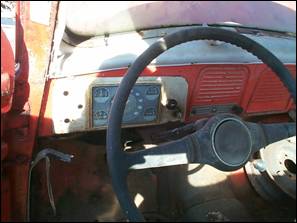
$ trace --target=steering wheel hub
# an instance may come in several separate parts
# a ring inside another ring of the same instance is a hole
[[[246,163],[250,156],[252,151],[252,140],[251,135],[249,129],[245,125],[245,124],[238,119],[234,118],[225,118],[220,121],[214,128],[212,135],[212,147],[215,154],[216,158],[221,164],[223,166],[228,169],[236,169],[240,167]]]

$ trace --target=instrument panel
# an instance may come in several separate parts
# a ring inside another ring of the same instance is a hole
[[[136,84],[133,88],[127,101],[123,117],[123,124],[128,125],[151,123],[157,122],[159,114],[161,88],[161,84]],[[108,115],[111,107],[112,102],[116,92],[118,86],[113,85],[107,86],[103,86],[94,86],[92,89],[92,127],[97,128],[107,126]]]
[[[142,86],[143,89],[149,86],[160,86],[159,104],[157,111],[157,117],[152,118],[152,121],[147,121],[142,117],[143,124],[139,122],[140,118],[134,120],[124,119],[129,123],[121,125],[123,128],[130,127],[139,127],[164,124],[170,122],[181,121],[179,122],[194,121],[200,118],[222,112],[230,112],[238,106],[243,109],[243,114],[247,116],[264,115],[271,111],[276,114],[287,112],[294,105],[287,90],[273,73],[262,64],[247,65],[229,64],[210,65],[181,66],[177,68],[165,67],[160,67],[151,76],[145,75],[138,78],[135,87]],[[55,134],[63,134],[106,129],[107,124],[106,113],[96,114],[105,121],[101,123],[93,123],[94,112],[101,107],[105,103],[110,103],[110,95],[114,95],[117,87],[122,80],[122,76],[116,76],[126,72],[125,68],[122,70],[101,72],[99,77],[98,74],[84,75],[66,78],[52,79],[50,87],[48,91],[48,102],[44,109],[39,130],[39,136],[47,136]],[[177,110],[171,110],[166,106],[169,99],[174,99],[177,103]],[[295,65],[287,65],[294,78],[296,75],[296,69]],[[108,92],[104,90],[92,93],[97,88],[107,88]],[[274,94],[271,94],[271,83],[274,87]],[[176,75],[178,71],[183,75]],[[142,98],[147,96],[143,93]],[[134,109],[139,105],[135,104]],[[106,107],[110,107],[111,103]],[[98,94],[95,98],[95,93]],[[98,104],[93,106],[94,103]]]
[[[117,89],[123,77],[99,77],[91,76],[78,76],[74,78],[70,78],[60,79],[53,84],[51,91],[50,100],[52,103],[51,111],[53,132],[57,134],[97,130],[102,130],[106,129],[108,120],[108,115]],[[122,128],[156,125],[177,121],[185,121],[188,92],[188,84],[185,78],[177,76],[147,76],[145,77],[139,77],[135,85],[131,90],[124,112],[122,123]],[[177,104],[176,109],[169,109],[167,106],[167,100],[175,100]],[[51,128],[47,127],[48,131]]]

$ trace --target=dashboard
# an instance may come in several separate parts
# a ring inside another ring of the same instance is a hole
[[[129,125],[138,124],[152,123],[157,122],[159,113],[159,109],[161,88],[161,84],[153,84],[141,85],[137,84],[139,85],[134,86],[127,101],[124,113],[123,120],[123,124]],[[111,105],[117,89],[117,86],[103,86],[99,85],[92,88],[92,127],[96,128],[98,127],[107,126],[108,115],[111,107]]]
[[[279,114],[288,112],[294,105],[287,90],[276,76],[264,64],[200,64],[202,65],[172,66],[157,67],[153,69],[146,69],[145,74],[140,77],[132,90],[124,112],[122,128],[157,125],[173,122],[188,122],[222,113],[230,113],[237,112],[241,116],[255,116],[271,114]],[[93,73],[84,75],[52,79],[45,94],[47,102],[41,112],[39,131],[39,136],[45,136],[106,129],[109,111],[117,88],[121,81],[127,69],[120,69]],[[296,66],[292,64],[287,66],[296,79]],[[177,107],[172,110],[168,105],[168,101],[174,101]]]

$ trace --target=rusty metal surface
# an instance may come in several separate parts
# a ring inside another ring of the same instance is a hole
[[[147,220],[180,221],[201,221],[222,216],[230,221],[243,220],[263,221],[290,220],[294,217],[293,203],[287,203],[280,208],[278,203],[267,203],[253,190],[243,169],[229,173],[219,171],[207,165],[192,164],[172,167],[131,172],[128,178],[129,190]],[[73,138],[45,138],[39,141],[38,149],[50,147],[65,153],[73,154],[74,158],[70,164],[52,160],[51,178],[57,210],[57,215],[53,216],[49,201],[46,186],[46,176],[44,170],[44,164],[39,164],[33,174],[31,206],[31,216],[33,221],[125,221],[111,185],[111,179],[108,172],[105,155],[104,135],[98,133],[98,145],[92,145]]]
[[[30,2],[20,2],[19,12],[21,25],[18,34],[22,41],[18,42],[17,53],[16,51],[17,59],[21,65],[21,70],[16,80],[16,86],[15,99],[12,106],[15,113],[7,121],[13,123],[13,128],[3,130],[5,134],[5,139],[8,143],[9,151],[8,156],[10,160],[18,160],[17,157],[26,157],[30,159],[32,155],[33,148],[36,142],[36,136],[38,120],[41,104],[47,104],[47,95],[43,96],[45,84],[45,76],[47,71],[52,41],[52,36],[54,28],[57,9],[57,2],[52,2],[50,25],[44,25],[31,21],[29,15]],[[81,193],[84,202],[89,202],[85,196],[98,189],[98,185],[97,178],[93,179],[94,175],[98,174],[97,170],[96,155],[97,147],[92,149],[93,152],[88,153],[80,148],[78,143],[75,151],[79,157],[85,157],[82,163],[78,162],[76,168],[68,170],[63,174],[57,170],[57,185],[65,180],[65,184],[77,185],[75,193]],[[8,199],[7,203],[11,202],[13,204],[11,213],[13,221],[21,221],[25,219],[27,184],[29,164],[28,162],[17,162],[12,166],[5,168],[8,174],[9,180],[11,200]],[[101,195],[94,194],[95,198],[90,198],[93,206],[94,213],[96,214],[95,207],[100,200],[100,196],[110,194],[110,185],[106,187],[101,184]],[[65,195],[66,199],[60,201],[62,206],[71,203],[71,199],[75,198],[72,193]],[[79,199],[72,203],[76,208],[80,208],[83,203]],[[57,199],[63,195],[65,187],[61,187],[60,195],[57,191]],[[66,150],[76,145],[70,143],[66,146]],[[66,209],[66,213],[72,213],[71,205],[70,208]],[[84,172],[85,170],[81,164],[86,166],[89,172]],[[89,209],[84,209],[82,214],[87,214]],[[23,108],[27,115],[21,116]],[[67,174],[74,177],[68,181]],[[101,166],[101,170],[106,171],[106,166]],[[22,28],[25,32],[22,38]],[[110,204],[116,204],[113,199]],[[49,116],[46,123],[51,121]],[[89,163],[91,159],[94,163]],[[29,122],[26,121],[29,116]],[[92,185],[89,192],[90,185]],[[21,118],[24,117],[25,121]]]
[[[7,177],[1,177],[1,222],[6,222],[11,221],[11,197],[10,183]]]
[[[31,158],[33,148],[35,144],[37,124],[43,93],[45,81],[44,77],[48,67],[49,58],[51,47],[57,9],[57,2],[52,2],[50,10],[51,19],[48,25],[44,25],[30,21],[30,2],[17,2],[16,31],[16,60],[20,65],[20,69],[15,81],[15,91],[11,111],[6,118],[6,123],[13,123],[13,126],[4,126],[4,136],[9,148],[8,157],[9,160],[17,160],[17,157],[26,157]],[[12,204],[10,216],[12,221],[24,221],[26,214],[27,183],[28,177],[29,162],[17,162],[12,165],[8,165],[4,170],[10,184],[10,203]]]
[[[273,180],[279,188],[293,198],[296,199],[296,137],[292,137],[286,140],[283,140],[268,146],[265,150],[260,151],[261,157],[265,163],[269,177]]]
[[[287,139],[274,143],[261,150],[259,154],[255,154],[249,163],[246,164],[245,169],[252,184],[257,192],[263,197],[267,200],[272,201],[282,201],[288,200],[289,195],[292,199],[296,199],[296,137],[292,137]],[[261,161],[262,166],[255,165]]]
[[[11,108],[14,89],[14,75],[15,77],[14,68],[14,57],[13,53],[12,48],[4,32],[1,27],[1,115],[8,112]]]
[[[4,123],[7,118],[6,115],[10,110],[12,106],[12,102],[14,90],[14,81],[15,77],[14,68],[14,57],[11,45],[6,35],[2,29],[2,23],[1,26],[1,221],[11,221],[11,196],[10,198],[11,192],[10,183],[7,175],[5,176],[4,170],[4,166],[3,164],[8,155],[9,149],[9,145],[6,138],[4,137],[6,126]]]
[[[40,140],[39,149],[50,147],[58,150],[62,152],[74,155],[71,163],[67,163],[51,160],[51,182],[58,215],[54,216],[49,203],[46,182],[46,177],[44,169],[44,163],[38,164],[33,172],[32,178],[31,201],[31,219],[34,221],[117,221],[125,219],[122,213],[115,194],[113,192],[105,156],[105,146],[92,145],[73,139],[48,139]],[[156,191],[154,178],[149,171],[141,171],[130,174],[129,178],[129,187],[134,198],[138,193],[145,198],[145,202],[140,199],[140,209],[147,212],[155,212],[157,208],[156,200],[153,199]],[[148,188],[143,185],[150,185]],[[98,138],[99,141],[103,139]]]

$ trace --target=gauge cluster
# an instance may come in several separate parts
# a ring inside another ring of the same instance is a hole
[[[89,77],[82,75],[72,79],[62,78],[54,84],[50,94],[52,103],[51,107],[46,108],[45,114],[52,116],[52,129],[49,125],[44,125],[45,131],[53,131],[54,134],[64,134],[76,132],[103,130],[108,126],[108,119],[111,106],[117,89],[121,82],[122,77],[98,77],[94,75]],[[176,76],[163,76],[158,75],[154,76],[142,76],[138,78],[136,83],[130,93],[130,96],[124,112],[122,126],[123,128],[136,127],[140,127],[164,124],[170,122],[181,122],[185,121],[188,98],[188,83],[184,77]],[[172,101],[176,103],[171,104],[167,103]],[[51,134],[44,131],[44,134]]]
[[[161,89],[161,85],[157,84],[139,84],[134,86],[127,101],[124,113],[123,120],[123,124],[128,125],[151,123],[156,122],[158,119],[160,98]],[[108,115],[110,110],[113,99],[116,92],[117,86],[94,86],[92,89],[92,127],[95,128],[105,126],[107,126]]]

